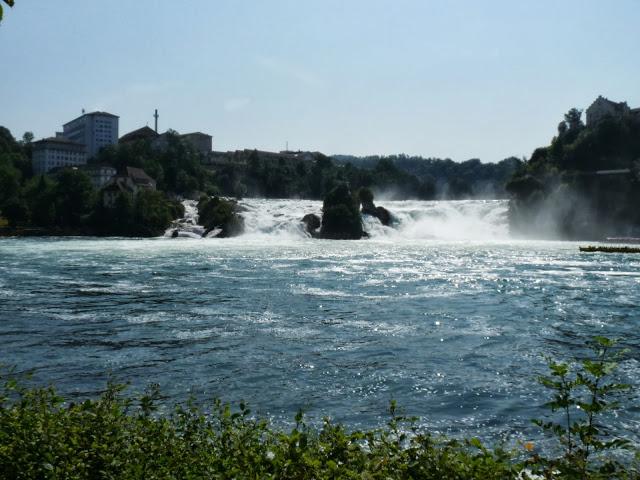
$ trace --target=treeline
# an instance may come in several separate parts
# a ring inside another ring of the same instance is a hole
[[[174,218],[182,215],[182,206],[158,191],[140,191],[135,196],[123,193],[118,196],[113,207],[105,207],[101,194],[94,187],[89,177],[82,170],[66,168],[49,175],[33,175],[30,156],[31,152],[30,136],[26,135],[22,142],[17,142],[6,128],[0,126],[0,215],[14,233],[145,236],[155,236],[164,232]]]
[[[299,198],[322,199],[338,184],[347,183],[354,189],[365,187],[381,190],[395,190],[399,198],[434,199],[433,186],[387,162],[381,162],[373,170],[359,168],[352,165],[340,165],[322,153],[307,154],[304,158],[297,158],[292,155],[253,151],[227,153],[223,162],[214,163],[212,167],[216,173],[216,182],[220,193],[224,195],[277,198]]]
[[[286,154],[275,154],[253,150],[229,153],[222,157],[225,161],[213,166],[216,172],[216,183],[220,193],[227,195],[275,198],[323,198],[338,184],[346,183],[354,190],[369,188],[377,194],[392,199],[423,199],[506,198],[505,184],[522,165],[522,161],[515,158],[506,159],[496,164],[484,164],[478,160],[456,163],[450,160],[426,159],[419,157],[396,156],[386,157],[356,157],[340,156],[328,157],[320,153],[306,154],[305,159]]]
[[[511,178],[523,165],[523,161],[515,157],[510,157],[496,163],[483,163],[478,159],[472,159],[462,162],[455,162],[450,159],[426,158],[401,154],[382,157],[376,156],[357,157],[342,155],[332,157],[337,163],[375,171],[381,163],[390,164],[402,171],[417,178],[421,182],[429,187],[434,198],[445,199],[484,198],[491,199],[508,197],[505,185]]]
[[[594,125],[586,126],[581,120],[582,112],[574,108],[569,111],[559,125],[550,145],[536,149],[529,160],[516,173],[507,185],[507,189],[513,196],[510,207],[510,221],[512,233],[530,236],[578,239],[600,239],[607,236],[640,236],[640,211],[637,207],[640,201],[640,122],[630,116],[608,117]]]

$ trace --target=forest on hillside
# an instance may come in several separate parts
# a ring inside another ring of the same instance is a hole
[[[536,149],[529,160],[519,169],[506,187],[512,196],[510,208],[510,221],[512,233],[524,236],[577,239],[601,239],[605,237],[623,236],[640,237],[640,211],[637,207],[640,203],[640,122],[631,116],[609,117],[593,125],[587,126],[582,122],[582,112],[574,108],[569,111],[558,125],[556,134],[548,145]]]

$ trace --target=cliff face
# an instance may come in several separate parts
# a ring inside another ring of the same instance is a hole
[[[585,126],[580,119],[580,110],[572,109],[558,127],[558,133],[548,146],[536,149],[529,160],[513,177],[506,186],[511,198],[509,218],[512,235],[533,238],[588,239],[599,239],[609,236],[640,236],[640,121],[631,116],[605,118],[593,125]]]
[[[597,240],[612,236],[640,236],[640,188],[640,184],[633,173],[608,175],[562,175],[553,179],[547,179],[547,184],[540,183],[538,188],[513,192],[509,210],[509,221],[511,233],[518,237],[579,240],[590,239]]]

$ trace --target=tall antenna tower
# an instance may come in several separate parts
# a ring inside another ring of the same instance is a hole
[[[158,111],[159,110],[155,109],[154,117],[155,121],[155,131],[157,134],[158,130],[158,120],[159,116]]]

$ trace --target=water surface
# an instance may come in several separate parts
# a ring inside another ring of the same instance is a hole
[[[93,395],[103,389],[109,375],[130,383],[136,392],[150,382],[160,383],[167,404],[195,395],[201,401],[217,396],[230,401],[247,400],[257,412],[285,424],[302,407],[316,420],[326,415],[357,428],[384,424],[389,401],[395,398],[406,413],[421,416],[420,424],[449,435],[480,435],[487,439],[539,438],[529,419],[542,415],[548,396],[534,379],[545,370],[544,355],[567,359],[582,353],[582,342],[596,334],[620,337],[632,350],[620,369],[623,379],[639,385],[640,256],[579,253],[577,243],[518,241],[509,239],[504,220],[505,202],[385,202],[400,222],[394,230],[366,221],[373,238],[360,241],[323,241],[306,237],[296,219],[321,207],[317,202],[248,201],[247,234],[236,239],[0,239],[0,363],[16,365],[21,372],[34,368],[36,381],[53,383],[69,397]],[[638,441],[640,413],[636,396],[626,411],[612,420],[618,431]]]

